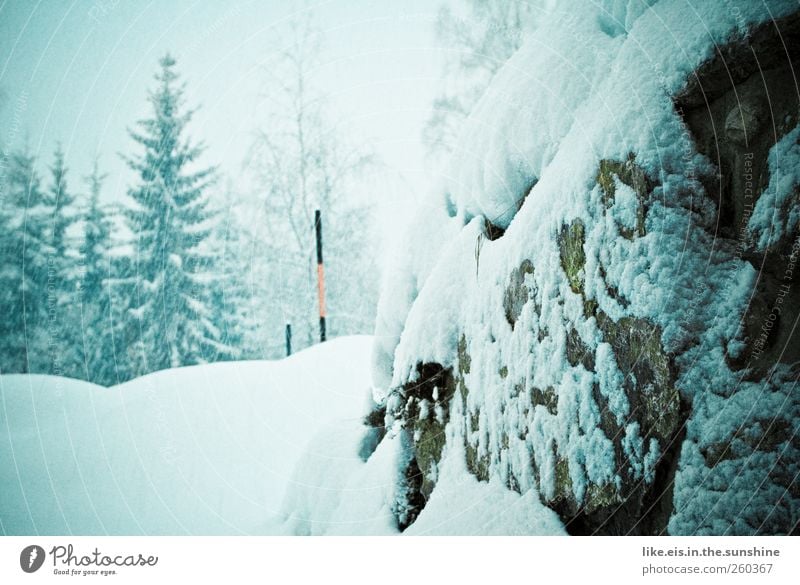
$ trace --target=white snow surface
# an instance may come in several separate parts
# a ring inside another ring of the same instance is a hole
[[[488,535],[566,535],[565,529],[557,514],[542,504],[535,490],[529,490],[520,495],[510,490],[497,476],[488,482],[480,482],[466,470],[463,446],[454,442],[453,451],[444,455],[439,467],[437,486],[419,517],[405,533],[411,535],[451,534],[480,536]]]
[[[2,401],[0,424],[0,483],[3,487],[0,511],[3,532],[14,534],[245,534],[282,532],[279,509],[297,461],[312,448],[309,441],[322,428],[361,422],[370,386],[365,360],[369,353],[371,336],[334,339],[279,361],[221,363],[160,371],[109,389],[78,381],[39,375],[5,375],[0,378]]]
[[[797,200],[800,183],[800,126],[785,135],[769,152],[770,181],[764,192],[759,198],[748,223],[748,229],[756,241],[757,248],[762,251],[772,246],[788,233],[792,233],[800,221],[800,207]]]
[[[370,407],[369,354],[374,339],[365,335],[334,339],[281,360],[220,363],[162,371],[110,388],[58,377],[38,375],[1,375],[0,382],[0,529],[3,534],[155,535],[190,534],[398,534],[391,508],[395,493],[397,441],[388,436],[373,453],[374,433],[362,421]],[[491,486],[472,486],[469,496],[473,503],[469,513],[449,524],[452,508],[430,515],[435,524],[428,532],[443,534],[481,533],[485,523],[508,512],[514,498],[496,499]],[[559,531],[559,524],[550,522],[527,526],[527,532]],[[506,525],[492,521],[492,531],[518,533],[520,521]]]

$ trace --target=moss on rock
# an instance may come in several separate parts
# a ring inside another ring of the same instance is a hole
[[[479,446],[473,443],[470,437],[480,431],[480,412],[467,413],[467,424],[470,432],[466,433],[464,437],[465,459],[467,470],[480,481],[488,481],[489,477],[489,466],[490,462],[488,454],[479,455]]]
[[[489,468],[490,462],[488,454],[479,455],[478,446],[473,446],[465,441],[466,465],[468,471],[480,481],[489,481]]]
[[[575,367],[579,364],[583,365],[587,371],[594,371],[595,366],[594,351],[585,345],[576,329],[573,327],[567,332],[566,341],[566,357],[571,366]]]
[[[458,361],[458,370],[459,374],[467,374],[470,372],[471,364],[471,357],[468,351],[466,336],[463,333],[459,339],[457,347]]]
[[[445,425],[437,420],[431,413],[426,419],[418,421],[414,426],[414,448],[416,460],[422,475],[421,492],[427,501],[435,485],[437,469],[446,440]]]
[[[557,415],[557,409],[558,397],[553,387],[547,387],[546,389],[542,390],[536,387],[532,387],[531,392],[531,401],[534,407],[538,405],[544,406],[552,415]]]
[[[589,514],[620,504],[624,499],[617,488],[613,483],[606,483],[601,485],[595,484],[590,484],[587,489],[583,511],[584,514]]]
[[[636,317],[625,317],[616,322],[601,311],[597,312],[597,322],[604,338],[612,347],[618,366],[626,378],[624,386],[632,411],[638,413],[636,417],[641,423],[643,436],[647,437],[654,433],[659,439],[664,440],[672,436],[679,424],[680,416],[680,396],[672,381],[669,359],[661,344],[661,329],[648,320]]]
[[[556,460],[554,471],[555,484],[553,502],[566,501],[574,501],[573,489],[573,485],[571,477],[569,473],[569,461],[559,456]]]
[[[634,229],[620,227],[620,233],[629,240],[636,236],[641,236],[645,235],[646,200],[648,193],[652,190],[652,186],[643,169],[635,163],[635,156],[631,153],[628,159],[622,162],[613,160],[604,159],[600,161],[598,173],[595,179],[601,188],[603,205],[607,209],[614,205],[616,190],[615,176],[622,183],[628,186],[635,192],[637,201],[636,218],[636,225]]]
[[[628,460],[630,453],[623,447],[628,423],[637,423],[636,431],[645,451],[649,449],[650,441],[655,438],[660,448],[668,449],[680,444],[675,438],[681,431],[686,414],[681,404],[680,396],[675,387],[668,356],[661,345],[661,330],[645,318],[627,317],[614,321],[595,305],[591,314],[596,318],[601,340],[610,344],[617,364],[624,377],[623,388],[629,401],[629,414],[626,420],[618,422],[597,382],[593,387],[592,397],[599,410],[598,427],[612,443],[618,477],[613,480],[600,483],[588,481],[582,499],[575,498],[569,465],[577,464],[554,447],[554,494],[545,502],[558,513],[571,532],[577,534],[605,534],[648,533],[663,530],[668,515],[660,514],[662,500],[671,498],[671,492],[653,478],[659,474],[662,478],[669,475],[668,467],[675,465],[677,460],[673,453],[668,457],[661,458],[650,478],[642,480],[641,460],[635,463]],[[594,354],[585,347],[575,330],[566,332],[567,359],[573,367],[581,365],[590,371],[594,366]],[[550,404],[554,415],[559,392],[549,387],[545,392],[532,387],[531,396],[534,404]],[[639,472],[633,470],[638,464]]]
[[[394,414],[395,419],[402,421],[412,452],[408,467],[415,467],[420,475],[417,481],[409,483],[405,500],[426,501],[435,486],[438,470],[438,466],[446,440],[445,428],[448,422],[450,402],[455,393],[457,386],[452,370],[435,363],[417,365],[416,381],[404,385],[399,392],[403,398]],[[461,339],[466,344],[465,337]]]
[[[742,422],[736,429],[732,436],[725,441],[713,442],[700,450],[708,466],[713,468],[723,461],[737,459],[751,455],[755,451],[768,452],[775,452],[781,444],[793,442],[800,443],[790,423],[782,419],[776,418],[774,419],[756,419]]]
[[[583,271],[586,259],[583,247],[585,239],[585,228],[582,220],[575,220],[571,224],[563,226],[558,236],[558,240],[561,264],[573,293],[582,295],[584,290],[584,275]]]

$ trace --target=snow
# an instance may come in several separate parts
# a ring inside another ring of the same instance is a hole
[[[468,472],[464,464],[463,446],[457,445],[453,452],[445,455],[440,465],[440,475],[434,492],[419,517],[405,533],[411,535],[452,534],[461,535],[567,535],[564,527],[556,513],[543,505],[534,489],[521,495],[508,489],[498,477],[488,482],[480,482]]]
[[[285,525],[289,533],[307,535],[397,534],[397,527],[391,505],[395,500],[398,488],[396,479],[402,457],[399,435],[389,432],[366,462],[360,458],[355,447],[359,431],[354,427],[348,430],[338,429],[336,433],[322,432],[314,443],[313,452],[299,463],[284,505]],[[564,527],[554,512],[542,505],[534,489],[521,495],[511,491],[497,478],[487,483],[476,480],[465,469],[463,447],[457,445],[451,455],[445,455],[440,465],[436,490],[420,516],[404,534],[415,535],[565,535]]]
[[[630,31],[636,19],[640,16],[654,4],[657,0],[607,0],[599,4],[600,12],[598,20],[601,27],[605,32],[611,36],[617,36],[621,34],[625,34]]]
[[[608,2],[585,2],[579,10],[554,6],[516,54],[502,68],[467,120],[453,155],[447,188],[465,221],[481,214],[500,227],[507,228],[522,202],[559,152],[568,133],[579,139],[593,138],[592,148],[604,150],[614,145],[603,143],[621,137],[636,153],[651,150],[646,158],[653,169],[668,162],[681,129],[675,123],[663,124],[664,114],[673,111],[668,99],[683,87],[689,75],[712,54],[713,47],[747,25],[783,15],[794,7],[791,1],[770,2],[768,11],[762,5],[745,0],[687,6],[682,0],[642,1],[612,0]],[[664,152],[641,148],[654,137]],[[617,159],[625,156],[628,152],[615,152]],[[598,136],[598,122],[605,139]]]
[[[443,218],[433,246],[418,246],[433,232],[413,229],[406,242],[408,257],[398,271],[424,260],[427,266],[422,279],[412,269],[392,276],[393,282],[414,282],[413,293],[396,296],[400,287],[385,288],[377,322],[392,323],[391,342],[376,347],[374,380],[392,413],[402,386],[416,380],[419,364],[432,363],[458,371],[458,343],[464,338],[471,365],[462,378],[467,391],[464,416],[477,418],[478,430],[464,430],[455,442],[465,441],[488,459],[490,483],[512,473],[524,493],[538,485],[531,472],[531,456],[539,473],[538,488],[546,499],[554,494],[553,457],[567,459],[574,497],[581,502],[588,484],[619,483],[614,446],[602,430],[592,387],[597,382],[616,420],[625,424],[631,408],[619,386],[623,375],[594,318],[584,318],[584,301],[593,301],[614,322],[624,317],[645,318],[661,331],[661,346],[679,367],[676,386],[693,408],[676,478],[672,533],[712,532],[723,525],[735,532],[751,532],[746,515],[780,499],[778,482],[756,482],[757,472],[766,477],[779,454],[752,453],[710,468],[699,451],[712,443],[702,429],[719,428],[719,440],[729,440],[741,426],[753,427],[756,414],[795,428],[799,422],[787,372],[778,372],[765,383],[746,382],[726,364],[727,343],[736,348],[740,320],[753,288],[755,270],[713,234],[716,211],[696,177],[716,171],[698,151],[672,101],[693,73],[719,46],[751,26],[796,10],[794,1],[702,3],[661,0],[647,10],[643,2],[586,3],[581,10],[559,8],[553,3],[537,29],[496,76],[466,124],[445,185],[433,192],[423,213]],[[770,187],[750,224],[765,245],[800,221],[793,207],[776,220],[772,212],[789,200],[796,184],[797,130],[773,148]],[[626,161],[631,153],[653,184],[643,234],[622,237],[636,225],[637,194],[616,176],[614,202],[606,209],[597,177],[600,160]],[[652,483],[655,463],[668,446],[642,436],[638,425],[626,424],[623,443],[635,476]],[[582,295],[574,292],[562,269],[557,234],[576,220],[584,224]],[[524,278],[529,295],[513,328],[502,307],[510,273],[528,259],[535,270]],[[596,373],[568,362],[565,335],[573,328],[596,359]],[[737,479],[760,487],[747,510],[721,487]],[[532,389],[558,391],[557,415],[540,405],[530,408]],[[501,238],[489,242],[483,232],[484,218],[507,231]],[[757,413],[734,405],[755,403],[763,392],[781,399],[760,402]],[[730,475],[745,462],[758,462],[757,471]],[[458,416],[454,399],[450,419]]]
[[[364,432],[364,427],[354,423],[347,428],[329,429],[319,434],[312,443],[312,447],[297,465],[282,507],[284,529],[287,533],[301,535],[394,534],[398,532],[391,506],[395,493],[395,471],[398,466],[397,441],[387,438],[382,441],[366,462],[360,456],[358,447]]]
[[[3,427],[0,433],[1,530],[14,533],[183,533],[394,534],[403,470],[409,456],[402,420],[393,419],[403,386],[418,380],[420,364],[434,363],[461,373],[465,397],[453,399],[447,414],[440,403],[422,405],[419,415],[449,421],[443,456],[432,471],[437,484],[409,534],[562,534],[565,527],[542,503],[567,488],[580,504],[594,486],[619,486],[623,480],[615,445],[603,429],[596,387],[622,431],[621,446],[632,478],[652,484],[657,463],[669,446],[644,435],[622,386],[628,379],[595,317],[585,317],[585,303],[591,301],[614,322],[626,317],[648,320],[662,333],[659,342],[678,370],[674,384],[692,410],[678,455],[671,534],[780,532],[797,520],[798,508],[772,470],[797,474],[797,450],[780,431],[800,425],[800,409],[791,372],[780,364],[761,382],[749,382],[727,364],[728,350],[742,347],[740,321],[757,278],[753,267],[712,234],[716,211],[696,178],[716,171],[698,151],[672,101],[691,75],[719,46],[752,26],[797,9],[793,0],[708,2],[615,0],[562,9],[552,2],[517,54],[501,69],[468,120],[445,179],[418,210],[385,274],[374,338],[341,338],[280,361],[210,365],[160,372],[111,389],[41,376],[1,376]],[[771,149],[769,186],[755,207],[748,228],[762,250],[772,245],[800,221],[794,201],[800,155],[796,129]],[[597,179],[600,160],[628,161],[631,154],[653,184],[643,233],[627,237],[637,224],[638,193],[614,175],[614,201],[605,201]],[[566,225],[583,225],[581,291],[566,277],[558,241]],[[528,296],[513,324],[503,306],[511,275],[528,260],[534,268],[522,279]],[[388,433],[371,452],[377,430],[362,425],[371,397],[387,406]],[[568,360],[567,341],[573,330],[595,362],[593,368]],[[465,447],[486,462],[488,481],[479,481],[465,468]],[[569,481],[556,486],[555,461],[566,462]],[[533,391],[555,393],[556,409],[537,402]],[[776,444],[770,451],[757,448],[770,428]],[[486,221],[506,231],[499,239],[489,241]],[[711,461],[717,447],[729,444],[730,454]]]
[[[4,534],[289,534],[399,534],[393,510],[400,451],[398,438],[389,434],[375,447],[375,430],[363,425],[364,414],[375,405],[370,398],[369,353],[374,339],[364,336],[337,338],[282,360],[220,363],[162,371],[110,388],[53,376],[31,375],[0,375],[0,528]],[[459,534],[535,532],[560,534],[563,530],[532,494],[522,497],[502,494],[500,485],[485,486],[444,469],[467,510],[436,504],[426,513],[425,533]],[[458,482],[466,479],[469,488],[461,492]]]
[[[500,71],[469,117],[452,158],[449,191],[466,220],[481,214],[499,227],[506,228],[515,214],[522,200],[554,157],[561,141],[574,125],[577,106],[595,92],[607,69],[606,59],[614,55],[619,42],[600,32],[596,26],[597,8],[587,8],[586,12],[556,12],[534,32],[525,44]]]
[[[769,155],[769,184],[757,201],[747,227],[756,242],[757,249],[764,251],[779,241],[785,234],[792,233],[800,221],[800,207],[792,197],[797,195],[800,184],[800,126],[788,133],[771,148]]]
[[[392,386],[396,386],[414,374],[414,369],[417,362],[453,363],[455,344],[449,342],[457,337],[457,328],[460,320],[461,301],[468,290],[476,288],[474,245],[481,232],[480,221],[475,219],[441,250],[432,272],[410,309],[404,329],[394,352],[395,358]]]
[[[393,255],[386,263],[391,268],[384,271],[384,279],[378,304],[375,331],[375,343],[372,355],[372,372],[375,388],[386,389],[391,385],[393,359],[409,311],[433,267],[433,263],[445,242],[459,232],[461,225],[459,221],[449,216],[444,205],[422,205],[408,225],[403,227],[402,247],[398,246]]]
[[[283,532],[279,510],[297,462],[316,453],[309,441],[324,428],[358,428],[370,389],[368,359],[372,338],[363,336],[332,340],[279,361],[221,363],[161,371],[109,389],[82,382],[40,375],[0,375],[2,406],[0,422],[0,519],[3,532],[14,534],[242,534]]]

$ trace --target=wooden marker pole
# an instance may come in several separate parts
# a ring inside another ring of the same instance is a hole
[[[315,210],[315,217],[316,248],[317,260],[318,294],[320,332],[320,342],[326,342],[326,318],[325,291],[324,270],[322,248],[322,227],[321,214],[320,210]]]

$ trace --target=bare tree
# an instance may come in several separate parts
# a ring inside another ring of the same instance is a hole
[[[263,282],[251,282],[254,287],[266,286],[253,294],[267,300],[267,308],[263,310],[267,334],[272,340],[281,340],[284,322],[293,322],[295,338],[300,346],[313,343],[316,337],[317,305],[313,226],[315,208],[322,210],[326,252],[326,268],[329,274],[328,302],[332,316],[330,330],[333,335],[372,331],[377,290],[377,275],[369,253],[368,206],[352,198],[352,187],[373,159],[362,146],[351,146],[327,116],[325,96],[313,84],[322,39],[308,16],[292,23],[287,42],[274,61],[265,68],[266,81],[265,102],[267,121],[257,132],[247,160],[247,168],[257,184],[256,197],[263,213],[253,235],[253,243],[262,249],[257,254],[266,260],[262,267],[253,271],[253,276]]]

